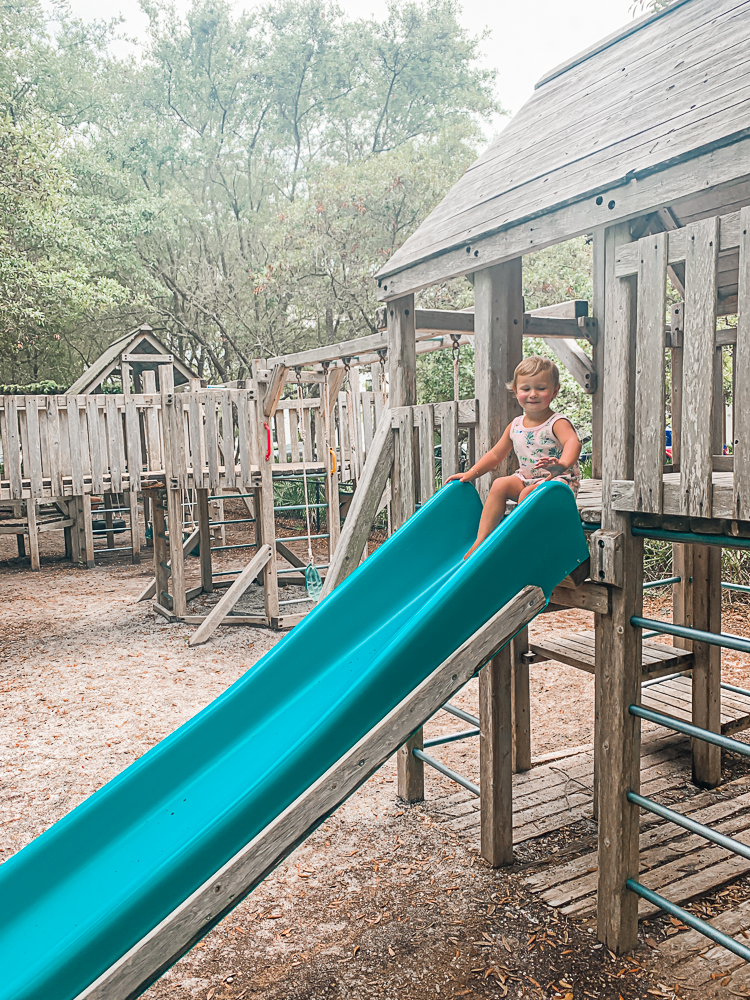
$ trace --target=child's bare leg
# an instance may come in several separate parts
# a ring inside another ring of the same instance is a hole
[[[512,475],[496,479],[491,486],[481,517],[476,541],[464,558],[472,554],[479,545],[483,542],[502,519],[505,514],[506,503],[508,499],[516,500],[523,489],[523,483],[519,476]]]
[[[518,496],[518,502],[519,504],[529,496],[540,484],[547,480],[540,480],[540,482],[533,485],[527,486],[522,489]]]

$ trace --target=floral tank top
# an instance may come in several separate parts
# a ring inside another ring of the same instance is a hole
[[[561,419],[568,419],[554,413],[544,423],[534,427],[523,426],[524,415],[517,417],[512,421],[510,432],[511,441],[519,463],[519,468],[515,474],[530,484],[542,479],[550,478],[548,472],[543,469],[534,470],[535,463],[542,458],[561,458],[563,446],[553,433],[554,423]],[[559,479],[567,483],[576,493],[580,483],[580,469],[577,461],[566,473],[552,478]]]

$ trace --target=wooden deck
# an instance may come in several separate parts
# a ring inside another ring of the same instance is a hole
[[[536,655],[532,662],[541,662],[545,660],[554,660],[594,674],[595,667],[595,630],[577,632],[539,638],[531,637],[528,648]],[[646,640],[642,643],[643,653],[643,679],[689,670],[692,666],[693,656],[692,652],[662,643]],[[688,693],[688,709],[690,704]],[[667,709],[653,709],[659,711]]]
[[[746,996],[750,990],[750,966],[734,954],[715,944],[697,931],[690,930],[670,937],[659,945],[659,955],[673,966],[674,978],[687,984],[694,989],[702,986],[701,997],[727,997],[728,987],[738,996]],[[737,939],[747,946],[750,941],[750,900],[746,900],[707,921],[715,928]]]
[[[750,775],[729,782],[716,790],[700,792],[686,799],[686,790],[692,791],[690,741],[659,726],[643,736],[641,763],[641,793],[750,845]],[[648,813],[641,814],[641,874],[643,883],[680,904],[705,894],[750,872],[750,863]],[[513,841],[515,845],[553,833],[592,816],[594,753],[591,749],[535,767],[513,777]],[[548,904],[577,917],[594,918],[596,910],[597,863],[596,834],[591,830],[578,841],[579,854],[571,861],[552,854],[525,882]],[[479,798],[459,788],[427,801],[428,808],[439,820],[478,847],[480,827]],[[643,688],[643,704],[679,718],[689,718],[691,698],[689,677],[665,680]],[[750,699],[722,692],[722,729],[727,733],[750,727]],[[641,919],[654,913],[656,908],[641,900],[639,911]]]

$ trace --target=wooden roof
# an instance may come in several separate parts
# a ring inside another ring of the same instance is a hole
[[[544,76],[529,101],[378,274],[380,299],[388,299],[430,284],[639,214],[750,174],[750,0],[678,0],[664,11],[637,20]]]
[[[168,355],[172,357],[175,387],[188,383],[190,378],[197,377],[186,364],[170,352],[154,334],[150,326],[144,325],[123,335],[112,343],[92,365],[67,390],[67,395],[84,395],[94,392],[109,375],[120,371],[120,359],[123,354],[152,354],[156,357]],[[138,370],[158,368],[158,363],[151,364],[145,362],[137,364]]]

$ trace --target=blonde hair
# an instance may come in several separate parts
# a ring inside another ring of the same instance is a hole
[[[554,389],[560,386],[559,370],[556,364],[549,359],[539,356],[531,356],[522,360],[515,369],[513,379],[511,382],[506,383],[506,388],[510,391],[515,391],[519,376],[534,376],[541,373],[548,374],[551,376]]]

